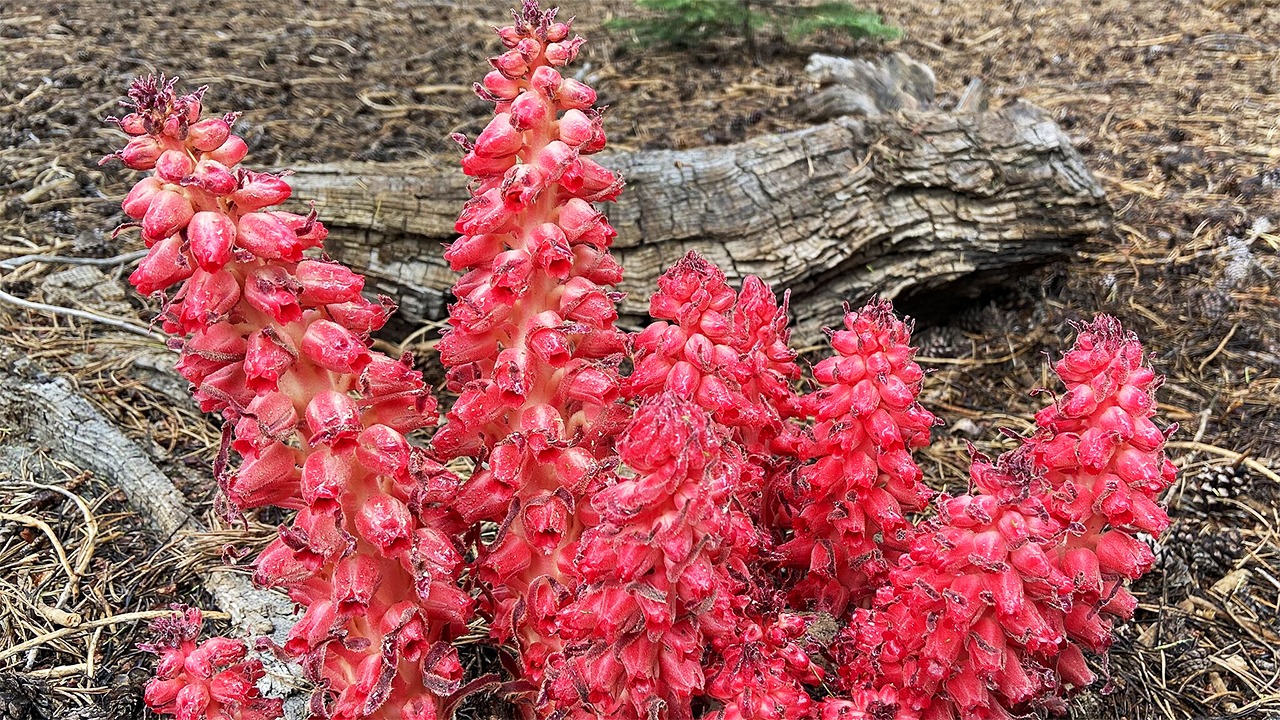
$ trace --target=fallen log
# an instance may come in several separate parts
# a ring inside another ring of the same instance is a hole
[[[947,303],[1067,254],[1075,243],[1109,228],[1110,215],[1103,191],[1061,129],[1040,108],[1018,102],[986,113],[950,113],[928,110],[864,117],[843,117],[811,128],[730,145],[689,150],[602,153],[599,162],[625,176],[629,185],[618,204],[604,207],[619,234],[614,248],[626,269],[624,321],[639,321],[659,273],[690,250],[700,251],[735,280],[751,273],[792,292],[792,310],[800,338],[813,341],[820,326],[838,321],[842,302],[859,302],[875,294],[916,300],[916,307]],[[328,252],[370,276],[369,289],[395,297],[405,320],[416,323],[443,318],[454,275],[442,261],[440,244],[453,239],[455,217],[468,195],[466,179],[453,164],[336,163],[301,168],[290,180],[300,200],[315,200],[332,233]]]

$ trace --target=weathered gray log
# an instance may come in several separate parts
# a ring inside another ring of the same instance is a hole
[[[619,232],[615,248],[626,269],[624,316],[641,317],[658,274],[691,249],[701,252],[735,280],[751,273],[792,292],[792,310],[802,338],[813,339],[822,325],[836,322],[844,301],[858,302],[876,293],[891,298],[939,292],[935,301],[943,302],[1066,254],[1074,244],[1109,227],[1110,217],[1103,191],[1061,129],[1039,108],[1020,102],[986,113],[907,112],[863,118],[844,117],[816,127],[725,146],[676,151],[602,153],[599,162],[627,177],[629,187],[617,204],[603,208]],[[453,274],[442,261],[440,243],[453,239],[455,217],[468,195],[465,178],[455,165],[341,163],[302,168],[290,179],[300,200],[315,200],[332,232],[330,253],[370,275],[370,288],[395,297],[410,323],[443,317]]]
[[[890,114],[903,110],[928,110],[935,102],[936,79],[930,68],[899,51],[874,60],[854,59],[818,54],[811,55],[805,69],[806,75],[821,86],[818,91],[802,100],[801,108],[805,117],[811,121],[820,122],[848,115],[871,116]]]

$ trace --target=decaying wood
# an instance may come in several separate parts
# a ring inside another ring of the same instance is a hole
[[[1019,102],[988,113],[909,112],[866,118],[843,117],[820,126],[732,145],[685,150],[602,153],[601,163],[627,177],[628,187],[618,204],[604,208],[619,232],[615,248],[626,269],[624,316],[641,317],[658,274],[690,250],[699,250],[735,280],[752,273],[792,292],[792,309],[802,337],[813,339],[819,327],[837,321],[843,301],[857,302],[872,295],[934,297],[941,303],[1062,255],[1078,241],[1108,228],[1109,214],[1102,189],[1058,126],[1039,108]],[[440,243],[453,239],[455,217],[468,196],[465,177],[452,165],[340,163],[302,168],[291,180],[299,199],[315,200],[332,232],[330,253],[370,275],[370,288],[396,298],[410,323],[443,317],[453,274],[442,261]]]
[[[74,390],[68,381],[35,372],[16,374],[0,368],[0,417],[12,436],[48,448],[53,455],[91,472],[121,488],[137,511],[152,523],[162,537],[178,537],[185,532],[199,532],[204,529],[172,482],[137,446]],[[201,581],[219,608],[231,615],[231,622],[241,636],[268,636],[281,644],[296,620],[292,603],[284,596],[256,588],[246,576],[225,572],[208,573]],[[278,696],[297,686],[296,673],[268,654],[262,654]]]

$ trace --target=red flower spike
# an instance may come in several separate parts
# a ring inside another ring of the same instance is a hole
[[[792,538],[778,549],[802,578],[792,591],[792,602],[801,607],[807,602],[837,613],[872,589],[868,581],[876,579],[905,547],[896,537],[910,528],[904,512],[922,510],[931,494],[908,450],[928,444],[930,427],[938,421],[915,401],[924,373],[911,359],[914,351],[909,345],[910,325],[896,318],[888,301],[873,301],[860,311],[847,313],[843,329],[832,334],[832,344],[838,354],[820,361],[813,370],[821,389],[801,399],[804,410],[818,420],[800,443],[799,454],[806,464],[799,468],[795,484],[782,490]]]
[[[255,685],[264,673],[260,660],[246,660],[247,649],[243,642],[216,637],[197,644],[203,619],[199,610],[175,606],[176,616],[157,619],[151,625],[152,641],[140,647],[159,656],[157,677],[148,682],[144,692],[144,702],[153,711],[183,719],[216,718],[230,720],[269,720],[282,717],[282,700],[261,697]]]
[[[231,505],[243,508],[271,505],[298,509],[296,520],[255,561],[255,581],[284,589],[308,611],[285,646],[321,689],[342,701],[359,697],[359,716],[377,720],[410,704],[420,716],[443,717],[449,690],[435,680],[447,663],[426,667],[405,648],[452,639],[463,631],[472,611],[472,599],[455,586],[462,564],[441,561],[437,552],[428,577],[411,561],[414,539],[424,532],[453,541],[460,526],[410,479],[412,451],[402,434],[435,423],[435,406],[420,376],[409,365],[368,350],[364,337],[385,322],[388,308],[360,296],[363,279],[338,264],[303,257],[303,252],[321,244],[327,233],[315,218],[272,209],[292,192],[280,177],[237,168],[247,149],[226,118],[200,119],[197,96],[177,96],[172,82],[140,79],[131,94],[138,109],[121,123],[135,137],[121,157],[133,168],[156,168],[157,176],[142,179],[125,200],[125,211],[138,218],[151,251],[130,278],[146,295],[178,285],[162,317],[165,330],[187,334],[177,368],[193,384],[202,409],[221,411],[233,427],[230,449],[243,455],[237,470],[220,479]],[[216,639],[196,650],[197,618],[167,627],[159,677],[146,690],[146,701],[158,712],[188,719],[259,720],[279,716],[280,702],[256,697],[260,666],[234,657],[244,646]],[[408,646],[409,629],[396,626],[397,638],[379,629],[390,604],[377,599],[382,590],[419,610]],[[393,473],[400,482],[384,486],[379,477]],[[361,673],[367,666],[375,669],[371,685]],[[383,657],[383,647],[399,647],[395,656]],[[433,480],[438,494],[449,486]]]
[[[1104,315],[1087,325],[1056,367],[1068,390],[1037,416],[1038,432],[993,464],[981,457],[974,461],[970,495],[946,500],[937,521],[920,529],[908,552],[891,571],[870,612],[861,611],[843,637],[843,680],[853,692],[890,690],[903,709],[924,716],[1003,717],[1024,713],[1035,704],[1056,706],[1065,686],[1082,687],[1094,680],[1081,651],[1106,652],[1114,619],[1129,619],[1137,603],[1121,583],[1144,574],[1155,559],[1147,545],[1132,536],[1136,531],[1159,532],[1168,522],[1154,498],[1173,481],[1173,468],[1163,456],[1163,442],[1134,445],[1135,429],[1149,423],[1155,408],[1152,393],[1160,380],[1143,363],[1142,347],[1113,318]]]
[[[582,451],[599,462],[605,458],[627,411],[619,405],[617,365],[625,346],[615,327],[617,297],[609,285],[621,278],[590,273],[593,267],[576,262],[575,242],[604,254],[614,232],[584,193],[582,162],[576,147],[597,137],[594,130],[572,130],[588,116],[581,111],[591,104],[586,90],[577,90],[575,116],[559,117],[556,100],[569,84],[558,72],[579,44],[565,40],[554,58],[547,54],[553,14],[527,2],[514,25],[498,30],[508,50],[491,61],[494,69],[477,92],[495,102],[495,116],[473,144],[462,138],[464,172],[477,179],[475,195],[462,210],[455,228],[463,234],[445,253],[452,268],[466,273],[453,290],[458,301],[450,309],[450,329],[438,346],[451,386],[461,394],[432,443],[440,455],[489,457],[460,489],[457,506],[465,520],[505,523],[498,539],[480,551],[478,571],[494,585],[492,613],[494,634],[510,633],[512,620],[529,681],[540,684],[544,658],[559,651],[560,640],[542,634],[529,615],[515,608],[537,579],[568,567],[583,527]],[[569,454],[574,473],[561,477],[556,470],[560,458]],[[562,137],[567,130],[584,135],[571,144]]]

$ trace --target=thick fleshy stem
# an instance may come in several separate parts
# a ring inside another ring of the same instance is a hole
[[[231,117],[201,119],[200,93],[178,96],[174,80],[142,78],[129,91],[134,111],[116,122],[134,139],[117,156],[133,169],[155,171],[132,189],[122,206],[139,223],[150,252],[129,279],[142,294],[155,294],[180,284],[165,300],[160,320],[183,353],[176,368],[190,383],[203,410],[221,412],[228,424],[214,473],[234,511],[271,505],[298,511],[294,520],[256,559],[255,581],[284,590],[307,611],[283,647],[319,686],[312,707],[338,719],[395,717],[428,720],[446,710],[445,700],[461,683],[461,666],[448,640],[466,627],[472,599],[455,586],[462,564],[456,525],[441,507],[455,493],[457,480],[406,436],[436,422],[435,402],[407,356],[398,361],[370,350],[368,336],[385,323],[390,303],[369,301],[360,294],[364,279],[337,263],[303,254],[320,246],[327,232],[314,218],[271,209],[292,194],[282,177],[236,168],[246,151],[245,141],[231,133]],[[241,456],[238,468],[230,469],[231,449]]]
[[[496,116],[472,144],[464,138],[463,170],[478,181],[455,226],[462,235],[445,253],[453,269],[466,272],[455,286],[448,331],[438,346],[451,390],[461,394],[432,444],[445,457],[469,456],[481,462],[461,490],[455,509],[466,523],[499,522],[498,536],[479,550],[474,572],[490,591],[485,597],[493,635],[500,641],[513,641],[521,654],[524,676],[535,688],[561,646],[548,623],[571,594],[577,572],[572,563],[583,526],[593,523],[588,497],[605,476],[613,439],[630,411],[620,401],[618,367],[625,354],[626,336],[614,327],[621,269],[607,251],[616,233],[591,203],[612,200],[621,190],[623,181],[588,157],[604,148],[605,138],[593,90],[559,71],[575,58],[582,41],[535,2],[526,2],[512,24],[497,31],[507,51],[491,60],[494,69],[475,90],[496,105]]]
[[[792,591],[792,605],[843,614],[852,601],[868,598],[876,587],[869,581],[881,578],[898,554],[909,545],[912,527],[905,512],[923,510],[932,493],[922,481],[923,475],[909,451],[929,444],[930,428],[939,421],[917,402],[924,375],[909,344],[911,326],[896,317],[889,301],[873,300],[857,312],[846,312],[843,329],[832,333],[831,342],[836,354],[817,363],[813,372],[820,389],[802,398],[803,410],[814,421],[798,445],[803,464],[796,472],[793,483],[781,489],[788,540],[778,549],[785,566],[799,577]]]

